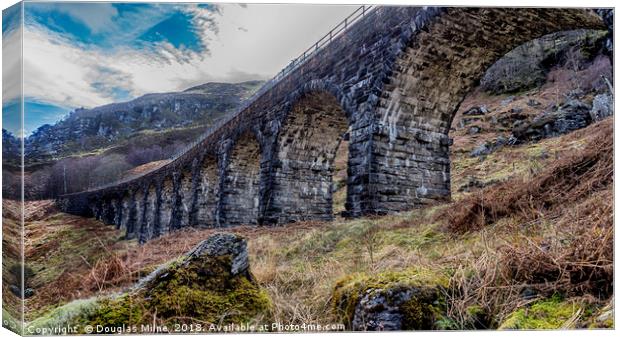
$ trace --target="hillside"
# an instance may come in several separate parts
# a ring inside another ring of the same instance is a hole
[[[61,158],[69,155],[90,152],[109,147],[141,131],[162,131],[174,128],[183,128],[208,125],[236,107],[262,85],[262,81],[250,81],[239,83],[206,83],[180,92],[148,94],[127,102],[115,103],[89,109],[76,109],[65,118],[54,125],[43,125],[27,138],[25,145],[27,164],[32,164],[53,158]]]
[[[207,83],[176,93],[148,94],[128,102],[116,103],[90,109],[78,109],[54,125],[43,125],[25,140],[25,190],[27,199],[45,199],[67,192],[80,191],[93,186],[113,181],[132,174],[134,168],[153,161],[166,160],[200,136],[209,125],[234,109],[243,101],[249,97],[262,85],[263,81],[250,81],[239,83]],[[5,162],[3,192],[5,196],[15,196],[18,192],[20,179],[15,179],[19,174],[19,140],[3,129],[3,155]],[[64,189],[63,179],[67,180],[68,191]]]

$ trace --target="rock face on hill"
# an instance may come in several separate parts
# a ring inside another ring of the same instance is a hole
[[[8,162],[12,164],[18,164],[20,149],[21,145],[19,139],[17,138],[11,133],[4,129],[2,131],[2,145],[3,163]]]
[[[138,131],[149,130],[161,130],[199,125],[207,125],[235,108],[261,86],[262,81],[250,81],[235,84],[229,83],[208,83],[190,88],[182,92],[160,93],[148,94],[127,102],[115,103],[89,109],[77,109],[64,119],[53,125],[43,125],[27,138],[25,145],[26,154],[36,158],[56,156],[64,154],[91,150],[103,147],[125,138]]]
[[[554,66],[567,63],[572,67],[579,67],[589,55],[605,47],[606,39],[605,33],[600,31],[576,30],[572,31],[554,33],[532,41],[518,47],[510,52],[488,69],[481,81],[480,86],[483,90],[493,94],[511,93],[529,89],[545,83],[548,72]]]

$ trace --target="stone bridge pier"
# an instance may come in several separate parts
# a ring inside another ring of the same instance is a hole
[[[218,227],[263,224],[275,225],[298,221],[332,219],[334,159],[338,148],[346,136],[348,149],[346,215],[352,217],[396,212],[424,205],[434,200],[450,200],[449,128],[459,105],[493,63],[514,48],[533,39],[558,31],[577,29],[607,29],[594,10],[549,8],[423,8],[390,6],[373,9],[322,47],[272,82],[246,105],[219,127],[209,129],[202,141],[165,166],[129,181],[59,198],[58,205],[67,212],[98,218],[125,231],[127,238],[136,238],[142,242],[169,232],[189,227]]]

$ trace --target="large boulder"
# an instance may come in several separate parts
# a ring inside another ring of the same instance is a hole
[[[510,143],[515,144],[530,141],[537,141],[546,138],[553,137],[568,133],[585,127],[592,123],[592,118],[590,113],[591,109],[589,105],[578,100],[568,100],[556,111],[548,112],[544,112],[530,121],[524,121],[514,124]]]
[[[154,323],[172,328],[174,324],[201,324],[204,329],[209,323],[222,325],[233,324],[268,322],[271,303],[265,291],[260,288],[249,271],[247,244],[243,238],[234,234],[223,233],[214,235],[203,241],[188,253],[178,259],[160,267],[134,286],[118,295],[95,300],[87,309],[67,314],[67,310],[62,307],[49,315],[32,323],[34,327],[44,327],[53,323],[58,324],[58,312],[62,312],[66,323],[101,327],[115,332],[119,327]]]
[[[419,330],[430,330],[438,328],[437,322],[444,318],[444,305],[443,290],[447,284],[446,280],[428,272],[418,271],[409,271],[407,272],[392,272],[371,276],[358,274],[349,276],[341,280],[337,283],[333,292],[333,303],[336,314],[349,329],[359,331],[370,331]]]
[[[595,96],[592,103],[592,109],[590,113],[591,117],[593,121],[599,121],[605,118],[613,115],[614,111],[613,97],[608,94],[600,94]]]

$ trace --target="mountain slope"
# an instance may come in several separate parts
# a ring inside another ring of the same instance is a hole
[[[209,124],[235,108],[261,86],[262,81],[250,81],[239,83],[207,83],[179,92],[148,94],[127,102],[115,103],[89,109],[77,109],[55,125],[43,125],[26,139],[25,149],[29,162],[46,160],[108,147],[121,140],[125,139],[138,132],[148,130],[160,131],[175,128],[182,128]]]

